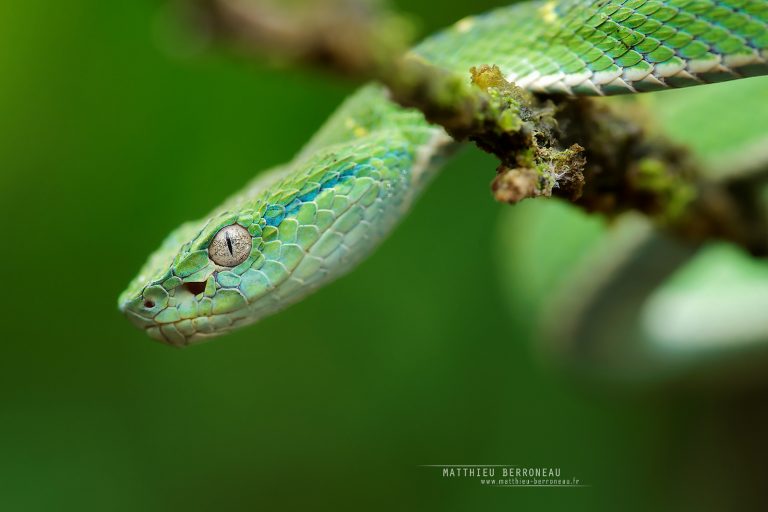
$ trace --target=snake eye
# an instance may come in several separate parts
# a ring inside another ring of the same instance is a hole
[[[224,227],[215,235],[209,247],[209,256],[214,263],[220,266],[227,267],[234,267],[240,264],[246,260],[250,254],[252,247],[252,238],[248,230],[236,224]]]

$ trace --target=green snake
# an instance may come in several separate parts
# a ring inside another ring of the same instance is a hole
[[[392,230],[431,179],[455,142],[439,127],[429,124],[418,111],[405,109],[390,101],[383,85],[367,85],[347,100],[292,162],[263,174],[202,220],[184,224],[170,234],[119,298],[119,307],[129,319],[151,337],[177,346],[205,340],[253,323],[297,301],[353,268]],[[607,95],[660,90],[766,74],[768,70],[768,0],[560,0],[527,2],[465,19],[421,43],[411,53],[445,70],[467,74],[471,66],[497,64],[507,79],[533,92],[566,95]]]

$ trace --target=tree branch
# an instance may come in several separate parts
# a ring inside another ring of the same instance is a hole
[[[405,51],[413,35],[412,26],[377,0],[331,0],[291,3],[287,7],[274,0],[195,0],[219,36],[261,53],[276,54],[297,63],[317,65],[358,78],[379,80],[388,86],[393,100],[404,106],[421,110],[430,122],[441,125],[457,140],[469,140],[501,161],[491,188],[497,201],[513,203],[532,197],[558,196],[573,202],[586,210],[612,216],[634,209],[653,218],[660,226],[680,237],[695,242],[721,238],[739,244],[754,254],[768,255],[768,228],[755,185],[756,173],[748,173],[727,183],[709,182],[702,177],[699,164],[684,148],[653,132],[641,120],[647,117],[636,109],[622,114],[594,100],[535,96],[506,81],[498,67],[487,65],[471,69],[471,82],[466,76],[440,69]]]
[[[217,38],[249,53],[298,65],[307,65],[351,77],[368,79],[378,75],[378,70],[406,50],[415,38],[414,25],[408,17],[390,9],[384,0],[191,0],[192,17],[205,26]]]

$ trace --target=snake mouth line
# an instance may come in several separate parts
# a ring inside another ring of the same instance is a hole
[[[186,334],[181,331],[178,326],[184,322],[193,322],[198,319],[205,319],[210,323],[214,318],[227,317],[228,313],[215,314],[186,319],[182,319],[171,322],[160,323],[153,319],[142,318],[152,323],[143,327],[147,335],[157,340],[178,348],[184,348],[197,342],[201,342],[207,339],[216,337],[231,331],[236,328],[243,319],[236,318],[228,320],[229,325],[225,327],[217,327],[213,332],[204,332],[200,330],[195,326],[195,331],[191,334]],[[163,328],[169,326],[184,339],[183,340],[175,339],[167,334]]]
[[[181,321],[159,324],[159,323],[147,326],[144,329],[148,336],[171,346],[179,348],[183,348],[188,346],[197,338],[204,338],[212,335],[207,335],[196,330],[193,334],[189,335],[184,334],[179,331],[178,325],[185,320],[179,320]],[[183,342],[177,339],[172,339],[164,332],[163,328],[168,326],[172,326],[183,338]]]
[[[208,322],[212,322],[214,318],[225,317],[226,313],[208,315],[185,319],[182,319],[171,322],[159,322],[155,319],[156,315],[149,317],[128,309],[123,309],[123,313],[136,325],[140,327],[149,336],[157,340],[176,347],[184,347],[190,345],[194,340],[214,337],[221,333],[229,331],[236,327],[238,323],[238,319],[233,319],[228,322],[230,325],[223,327],[219,327],[213,332],[207,333],[202,331],[193,323],[195,329],[192,334],[185,334],[179,329],[179,325],[185,322],[193,322],[199,318],[205,318]],[[172,327],[174,332],[178,334],[184,340],[182,342],[177,336],[169,336],[162,327]]]

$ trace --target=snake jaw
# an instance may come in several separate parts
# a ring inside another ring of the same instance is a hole
[[[195,316],[199,310],[201,301],[205,299],[204,292],[193,294],[184,283],[168,291],[157,285],[147,286],[141,294],[120,304],[118,309],[137,327],[145,331],[150,338],[177,347],[184,347],[197,341],[201,341],[214,333],[213,322],[219,327],[215,330],[217,334],[223,332],[231,320],[223,318],[212,321],[213,317],[218,315],[202,316]],[[159,288],[166,292],[167,296],[163,295]]]

